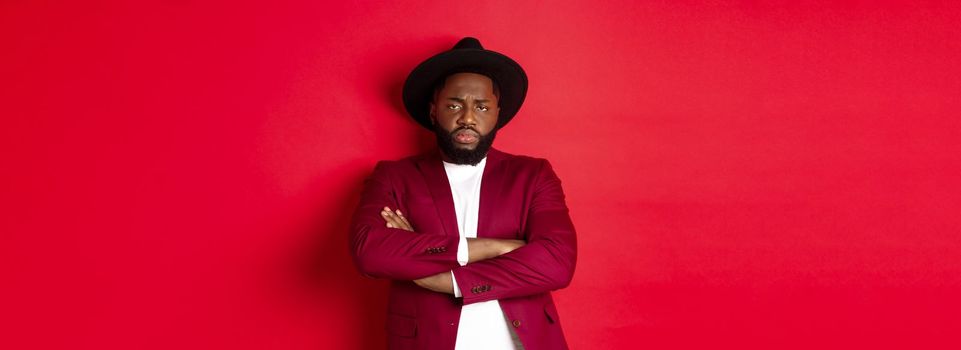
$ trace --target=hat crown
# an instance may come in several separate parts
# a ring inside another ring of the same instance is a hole
[[[451,74],[459,72],[479,73],[488,76],[492,81],[497,83],[500,91],[498,98],[499,111],[498,115],[497,128],[502,127],[514,117],[525,99],[528,83],[526,74],[517,62],[502,54],[485,49],[476,37],[463,37],[449,50],[437,54],[418,64],[406,78],[402,92],[404,106],[410,116],[422,126],[433,131],[430,115],[430,104],[433,100],[433,92],[438,83]]]
[[[484,49],[481,44],[479,40],[473,37],[465,37],[458,41],[452,49],[452,50],[471,49],[477,49],[482,50]]]

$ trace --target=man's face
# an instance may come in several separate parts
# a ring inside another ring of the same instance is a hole
[[[461,164],[476,164],[485,156],[491,145],[495,136],[499,110],[498,99],[493,90],[493,82],[486,76],[473,73],[457,73],[447,77],[444,87],[436,93],[431,104],[431,117],[439,145],[451,162]]]

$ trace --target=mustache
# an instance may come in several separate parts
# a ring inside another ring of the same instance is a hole
[[[453,135],[461,131],[469,130],[478,135],[480,135],[480,133],[476,130],[471,127],[464,126],[466,127],[460,127],[458,128],[453,130],[450,134],[451,135]]]

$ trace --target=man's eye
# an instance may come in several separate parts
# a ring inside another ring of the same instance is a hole
[[[460,106],[458,105],[448,105],[447,108],[453,110],[460,109]]]
[[[488,107],[486,106],[479,106],[476,108],[482,111],[488,111]]]

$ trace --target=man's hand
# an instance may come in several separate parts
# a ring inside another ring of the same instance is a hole
[[[403,215],[399,209],[393,211],[388,207],[384,207],[380,215],[385,219],[387,228],[396,228],[405,230],[410,231],[414,231],[411,224],[409,222]]]

